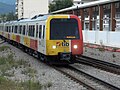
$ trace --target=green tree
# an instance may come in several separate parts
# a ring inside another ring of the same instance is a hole
[[[10,12],[7,14],[1,14],[0,17],[0,21],[3,22],[8,21],[17,20],[17,15],[14,14],[14,12]]]
[[[6,14],[1,14],[0,17],[0,21],[2,22],[6,21]]]
[[[15,14],[13,13],[15,12],[11,12],[6,15],[7,19],[6,18],[7,21],[16,20],[17,18]]]
[[[49,5],[49,12],[51,12],[65,8],[70,7],[73,5],[73,0],[55,0],[50,4]]]

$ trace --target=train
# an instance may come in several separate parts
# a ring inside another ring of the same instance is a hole
[[[0,37],[4,39],[10,43],[20,48],[26,52],[33,55],[33,54],[38,56],[37,57],[41,60],[45,62],[57,64],[71,64],[75,62],[76,56],[80,56],[83,52],[83,43],[82,28],[80,19],[77,16],[73,15],[66,14],[61,15],[57,14],[59,15],[39,15],[32,18],[16,20],[14,21],[9,21],[0,23]]]

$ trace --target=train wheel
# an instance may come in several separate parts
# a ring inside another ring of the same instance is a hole
[[[41,59],[39,60],[44,61],[44,56],[42,54],[38,53],[38,59]]]
[[[49,57],[45,56],[44,55],[44,59],[45,63],[49,63]]]

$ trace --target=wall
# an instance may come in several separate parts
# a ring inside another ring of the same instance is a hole
[[[85,43],[101,44],[105,45],[106,46],[119,47],[120,49],[120,32],[105,31],[91,31],[83,30],[83,39]]]

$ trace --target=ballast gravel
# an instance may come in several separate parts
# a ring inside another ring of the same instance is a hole
[[[0,46],[9,46],[10,48],[10,49],[0,52],[0,56],[7,56],[9,54],[13,53],[15,61],[16,60],[23,60],[27,61],[31,68],[32,68],[37,71],[34,76],[33,78],[29,77],[30,76],[22,73],[20,72],[24,71],[25,68],[23,67],[18,67],[17,69],[15,68],[10,69],[8,72],[13,72],[14,70],[14,76],[12,77],[5,77],[11,80],[21,82],[21,81],[23,82],[31,79],[31,80],[35,81],[39,81],[42,85],[50,84],[52,86],[45,88],[44,87],[41,89],[46,90],[87,90],[86,88],[81,85],[80,85],[64,75],[52,68],[48,66],[31,56],[25,53],[19,49],[7,43],[2,43],[4,44],[0,44]]]
[[[69,78],[52,68],[48,66],[31,56],[25,53],[19,49],[7,43],[2,43],[4,44],[0,44],[0,46],[9,46],[10,48],[10,49],[0,52],[0,56],[2,57],[2,56],[6,57],[9,54],[13,53],[14,55],[14,59],[17,60],[22,60],[27,61],[31,68],[32,68],[38,72],[34,74],[36,75],[32,78],[27,75],[22,73],[22,70],[23,72],[25,68],[23,66],[22,68],[20,67],[16,69],[17,68],[10,68],[12,69],[7,72],[13,72],[14,70],[14,76],[12,77],[5,77],[14,81],[18,81],[23,82],[32,79],[34,81],[38,81],[42,84],[44,85],[50,83],[51,85],[50,87],[44,88],[43,86],[43,90],[86,90],[86,88],[73,81]],[[75,66],[84,71],[105,81],[109,82],[109,83],[114,85],[120,88],[120,75],[118,75],[107,72],[98,69],[92,68],[94,67],[87,66],[80,64],[74,64]],[[120,65],[120,54],[119,52],[101,51],[100,51],[97,49],[85,47],[83,55],[102,60],[116,64]],[[1,71],[0,73],[1,75]]]
[[[89,74],[94,76],[102,80],[110,83],[111,84],[115,85],[115,86],[120,88],[120,75],[115,74],[111,73],[98,69],[96,69],[96,68],[84,65],[80,64],[82,65],[78,64],[74,64],[75,66],[76,67],[77,67],[81,70],[85,71],[86,73],[90,73]],[[86,47],[84,47],[84,51],[83,55],[86,56],[97,59],[108,62],[115,64],[120,65],[120,52],[105,51],[107,50],[102,51],[98,49]]]
[[[90,66],[79,64],[73,64],[75,65],[71,65],[78,69],[93,76],[102,80],[106,82],[108,82],[108,83],[120,88],[120,75],[115,74],[108,72],[98,69],[95,68]]]
[[[120,52],[115,52],[104,50],[103,51],[99,49],[94,48],[84,47],[84,51],[83,55],[97,59],[105,61],[111,63],[115,64],[120,65]]]

